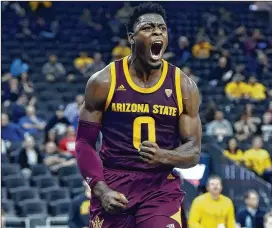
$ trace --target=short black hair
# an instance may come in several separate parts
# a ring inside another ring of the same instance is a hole
[[[149,13],[158,14],[162,16],[165,21],[166,19],[166,14],[165,10],[161,5],[157,3],[148,2],[146,3],[142,3],[137,6],[133,8],[133,11],[129,18],[129,20],[127,24],[126,23],[127,32],[132,32],[133,28],[134,25],[137,19],[141,16]]]

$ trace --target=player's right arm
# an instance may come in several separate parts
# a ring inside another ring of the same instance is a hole
[[[102,118],[107,98],[110,88],[111,79],[110,68],[108,65],[106,68],[96,73],[88,80],[85,92],[85,99],[80,111],[76,142],[77,162],[81,173],[83,177],[87,182],[93,191],[94,195],[99,198],[105,210],[109,212],[115,212],[125,208],[128,202],[124,195],[115,191],[111,190],[105,182],[102,164],[100,159],[95,149],[95,146],[101,127]]]

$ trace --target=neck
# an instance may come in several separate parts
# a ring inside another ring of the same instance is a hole
[[[130,58],[128,60],[129,66],[131,70],[132,75],[135,75],[140,78],[145,82],[147,82],[151,76],[152,77],[154,76],[152,75],[161,74],[162,63],[161,65],[156,68],[153,67],[149,65],[140,58],[135,54],[132,54]]]
[[[214,200],[218,200],[219,199],[219,195],[221,194],[210,194],[212,199]]]

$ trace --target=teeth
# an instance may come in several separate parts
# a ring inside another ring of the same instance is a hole
[[[153,44],[162,44],[162,41],[154,41]]]

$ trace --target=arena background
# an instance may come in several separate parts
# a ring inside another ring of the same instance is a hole
[[[75,101],[76,95],[83,94],[86,82],[91,75],[113,59],[130,53],[122,39],[126,39],[125,24],[131,8],[139,2],[124,3],[119,2],[1,2],[2,19],[1,30],[2,41],[1,46],[2,144],[1,158],[2,182],[1,195],[2,217],[8,227],[67,226],[69,205],[72,199],[84,191],[81,177],[75,165],[74,154],[74,134],[80,101],[80,97]],[[187,191],[184,207],[187,213],[194,198],[204,191],[207,178],[210,174],[216,174],[222,177],[224,189],[223,193],[232,199],[237,210],[244,205],[243,196],[248,189],[256,189],[260,196],[260,206],[269,211],[271,204],[272,192],[269,177],[265,180],[259,175],[242,165],[227,158],[223,153],[231,137],[244,137],[242,141],[238,139],[239,147],[244,151],[251,148],[252,138],[256,135],[263,136],[265,149],[272,155],[271,133],[272,115],[271,95],[272,83],[272,49],[271,2],[234,2],[161,2],[167,11],[169,32],[169,45],[164,59],[182,68],[198,85],[202,100],[200,112],[203,125],[202,154],[200,164],[192,170],[180,171],[184,180],[182,188]],[[250,76],[255,76],[259,82],[266,87],[265,97],[257,99],[248,94],[232,99],[232,92],[225,88],[228,83],[239,78],[247,84]],[[230,122],[233,128],[230,133],[219,131],[210,136],[207,129],[217,109],[222,111],[226,120]],[[255,129],[247,133],[239,131],[235,124],[246,111],[248,118],[255,118]],[[36,127],[31,128],[26,125],[35,115],[35,110],[38,117],[35,121]],[[58,157],[56,164],[49,161],[50,153]],[[55,115],[56,111],[61,117],[63,109],[67,118],[59,120]],[[35,159],[27,158],[26,153],[30,147]],[[88,56],[77,59],[80,52],[86,52]],[[47,63],[50,57],[54,61],[56,55],[56,64]],[[5,113],[9,116],[9,124]]]

